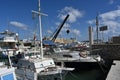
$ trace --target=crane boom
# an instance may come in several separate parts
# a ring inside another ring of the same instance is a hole
[[[51,38],[51,39],[54,43],[56,39],[63,26],[67,20],[69,16],[69,13],[65,18],[62,23],[56,30],[53,34]]]

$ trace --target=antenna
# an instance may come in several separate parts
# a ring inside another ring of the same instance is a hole
[[[98,19],[99,13],[97,11],[96,22],[96,27],[97,39],[97,45],[98,43],[99,34],[98,36],[99,31],[99,27],[98,29],[99,24],[99,20]]]

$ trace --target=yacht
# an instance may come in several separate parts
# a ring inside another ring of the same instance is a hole
[[[51,47],[47,47],[44,51],[44,57],[48,57],[46,58],[50,57],[48,58],[53,58],[56,63],[57,64],[61,65],[61,62],[64,62],[64,65],[67,67],[72,67],[76,69],[76,70],[79,69],[86,68],[89,67],[87,68],[95,67],[95,65],[98,65],[99,67],[99,63],[100,63],[104,60],[100,57],[101,56],[96,54],[94,55],[93,55],[89,52],[91,51],[81,51],[83,52],[78,51],[64,50],[66,49],[54,46],[49,46]]]
[[[6,51],[9,50],[9,55],[12,56],[13,56],[15,52],[17,49],[17,45],[16,44],[18,41],[18,34],[16,33],[14,33],[8,30],[3,31],[5,32],[0,32],[0,53],[1,53],[5,56],[7,56],[6,52],[7,53]]]
[[[70,62],[68,61],[76,61],[79,62],[77,61],[82,62],[96,62],[96,59],[98,61],[102,60],[101,59],[99,55],[92,55],[91,56],[90,51],[81,51],[83,52],[77,51],[73,51],[64,49],[64,48],[54,46],[52,47],[47,47],[44,51],[44,57],[51,57],[57,61],[60,60],[60,61],[63,60],[65,62],[66,61]]]

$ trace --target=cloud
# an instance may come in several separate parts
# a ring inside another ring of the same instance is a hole
[[[108,27],[108,30],[104,32],[107,34],[112,35],[120,35],[120,31],[119,33],[120,29],[120,9],[116,10],[115,10],[104,13],[99,15],[99,27],[105,25],[109,26]],[[95,19],[91,20],[89,20],[88,23],[95,24]]]
[[[110,0],[109,3],[109,4],[113,4],[114,2],[114,0]]]
[[[64,19],[68,13],[70,15],[68,19],[68,22],[73,23],[77,21],[77,19],[82,17],[83,16],[83,12],[79,11],[79,10],[72,7],[67,7],[63,8],[63,9],[59,11],[58,17],[60,20],[64,20]]]
[[[51,30],[47,30],[48,35],[49,34],[52,34],[52,31]]]
[[[117,8],[120,9],[120,5],[117,5]]]
[[[66,23],[64,23],[63,27],[65,28],[69,28],[70,26],[70,24]],[[57,29],[59,25],[60,27],[61,23],[59,22],[54,23],[57,25]]]
[[[114,20],[118,17],[120,17],[120,10],[113,10],[115,11],[111,11],[100,15],[100,16],[104,21],[109,20]]]
[[[107,25],[109,28],[109,30],[107,32],[111,33],[112,31],[112,33],[117,35],[120,34],[119,32],[120,28],[120,10],[113,10],[115,11],[111,11],[100,15],[102,23],[101,21],[102,26],[103,25]]]
[[[95,22],[95,20],[89,20],[86,22],[90,25],[94,24]]]
[[[9,24],[16,27],[21,28],[25,30],[26,30],[28,26],[22,23],[16,21],[13,21],[9,22]]]
[[[80,36],[80,31],[77,29],[73,29],[71,32],[77,36]]]

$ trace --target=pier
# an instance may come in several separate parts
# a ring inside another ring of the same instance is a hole
[[[92,50],[96,50],[92,52],[96,54],[100,54],[103,59],[109,60],[113,60],[113,64],[112,64],[110,69],[107,75],[106,80],[120,80],[120,44],[96,44],[92,45]]]
[[[112,63],[115,65],[112,65],[107,77],[106,80],[120,80],[120,61],[116,60]]]

